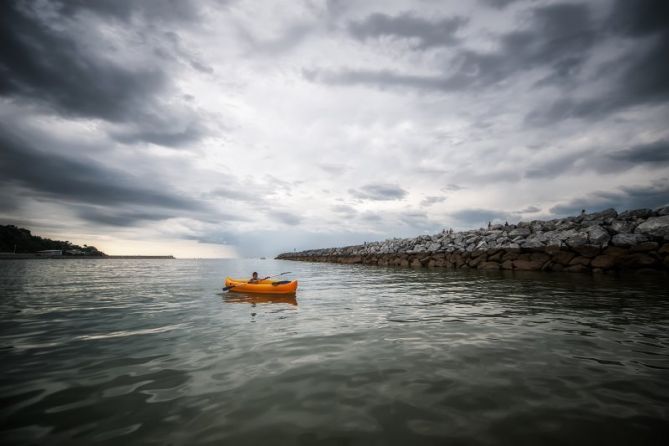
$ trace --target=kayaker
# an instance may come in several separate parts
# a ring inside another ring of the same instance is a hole
[[[259,283],[260,281],[259,277],[258,279],[258,274],[257,272],[253,272],[252,274],[252,278],[248,281],[248,283],[255,284]]]

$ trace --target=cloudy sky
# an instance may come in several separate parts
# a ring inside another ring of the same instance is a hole
[[[285,250],[322,247],[481,226],[489,221],[550,218],[587,209],[653,207],[669,202],[669,3],[662,0],[534,1],[530,0],[426,1],[248,1],[114,0],[12,1],[0,1],[0,223],[22,225],[37,234],[94,245],[110,254],[173,254],[179,257],[270,256]]]

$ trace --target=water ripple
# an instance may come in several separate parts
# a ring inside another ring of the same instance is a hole
[[[669,294],[664,277],[625,277],[465,271],[458,272],[247,260],[226,261],[70,260],[0,262],[0,351],[2,362],[0,433],[8,444],[249,444],[534,444],[555,443],[658,444],[667,435],[669,398]],[[290,270],[301,280],[297,297],[257,296],[220,292],[225,275],[240,276],[262,269],[264,274]]]

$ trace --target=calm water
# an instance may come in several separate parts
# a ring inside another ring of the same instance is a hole
[[[615,277],[559,274],[515,274],[413,270],[258,260],[72,260],[0,261],[1,444],[259,444],[405,445],[424,444],[662,444],[669,432],[669,298],[667,277]],[[266,274],[292,270],[301,283],[296,299],[269,300],[219,293],[225,275],[245,275],[254,270]]]

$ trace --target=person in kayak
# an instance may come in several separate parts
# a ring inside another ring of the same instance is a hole
[[[260,282],[262,280],[258,278],[258,274],[257,272],[253,272],[252,274],[252,278],[247,282],[251,284],[256,284]]]

